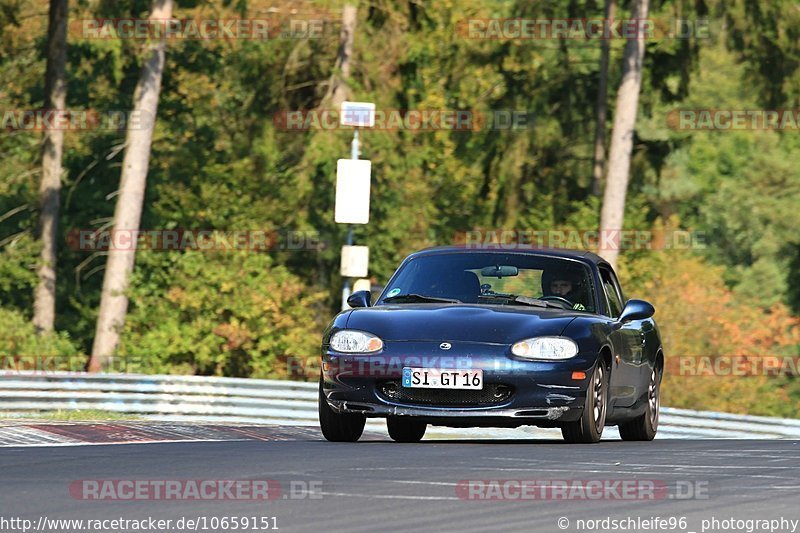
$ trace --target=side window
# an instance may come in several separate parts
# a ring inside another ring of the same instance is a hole
[[[626,299],[623,291],[617,277],[613,271],[610,271],[610,278],[612,283],[616,289],[616,293],[620,298],[621,306],[624,310],[624,306],[627,300]]]
[[[621,314],[622,308],[622,303],[611,273],[606,268],[601,268],[600,270],[603,287],[609,307],[609,311],[612,318],[616,318]]]

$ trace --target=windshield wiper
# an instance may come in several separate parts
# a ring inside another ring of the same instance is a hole
[[[493,298],[499,298],[507,301],[511,303],[540,307],[551,307],[560,309],[564,309],[564,306],[547,301],[522,295],[504,294],[494,293],[496,294],[487,294],[481,295],[482,297]]]
[[[463,303],[457,299],[444,298],[428,296],[414,293],[409,293],[407,294],[401,294],[382,299],[384,303],[401,301],[416,302],[451,303]]]

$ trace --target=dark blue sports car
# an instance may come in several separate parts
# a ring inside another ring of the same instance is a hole
[[[665,361],[652,305],[642,300],[626,300],[611,266],[597,255],[588,252],[537,249],[485,250],[445,247],[416,252],[403,261],[373,306],[369,291],[355,292],[348,301],[352,308],[336,315],[323,337],[319,413],[322,432],[329,441],[356,441],[361,436],[367,417],[386,417],[389,434],[397,442],[420,441],[428,424],[456,427],[560,427],[566,442],[597,443],[606,425],[617,425],[623,440],[652,440],[657,432],[660,386]]]

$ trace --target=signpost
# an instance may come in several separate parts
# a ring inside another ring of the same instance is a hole
[[[336,200],[335,207],[335,222],[342,224],[367,224],[369,220],[371,165],[371,160],[340,159],[337,164]]]
[[[369,250],[367,246],[353,246],[353,224],[367,224],[369,220],[371,160],[360,160],[359,127],[373,127],[375,118],[375,104],[363,102],[345,102],[341,104],[340,125],[355,127],[354,135],[351,145],[351,160],[341,159],[337,162],[337,175],[335,217],[335,223],[348,224],[346,244],[342,249],[341,274],[345,279],[342,294],[342,310],[348,309],[347,300],[351,293],[350,279],[367,277]]]
[[[374,103],[358,102],[348,102],[346,101],[341,104],[340,124],[345,126],[362,127],[374,127],[375,115],[375,111],[376,107]],[[357,138],[358,130],[356,130],[356,140]]]
[[[366,277],[368,273],[369,253],[369,248],[365,246],[344,245],[342,249],[341,264],[341,274],[348,278],[362,278]]]

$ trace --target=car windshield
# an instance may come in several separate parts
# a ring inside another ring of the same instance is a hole
[[[417,256],[405,263],[392,278],[377,303],[466,303],[484,305],[509,305],[555,307],[595,312],[594,288],[588,267],[582,263],[571,259],[531,254],[504,253],[455,252]]]

